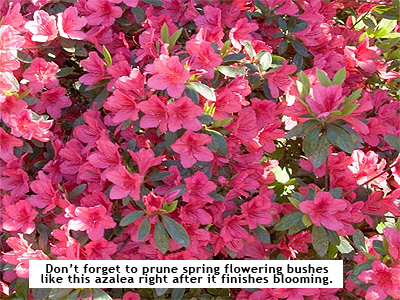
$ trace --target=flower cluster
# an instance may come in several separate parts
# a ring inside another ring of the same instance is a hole
[[[114,299],[133,300],[174,295],[175,299],[283,299],[310,300],[363,298],[369,300],[400,299],[400,125],[399,24],[399,1],[301,0],[212,1],[204,0],[0,0],[0,163],[1,263],[0,294],[2,299],[52,299],[59,298],[92,299],[92,290],[52,290],[39,292],[27,288],[28,260],[211,259],[346,259],[345,289],[181,289],[177,290],[121,289],[98,291]]]

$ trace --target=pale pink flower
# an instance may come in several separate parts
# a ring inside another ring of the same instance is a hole
[[[59,67],[56,63],[47,61],[40,57],[36,57],[32,62],[28,69],[25,70],[23,74],[24,79],[29,80],[29,87],[32,88],[32,92],[35,93],[41,91],[45,87],[50,89],[59,86],[59,81],[56,76],[57,70],[58,72]]]
[[[86,35],[85,33],[81,31],[83,27],[87,24],[87,19],[84,17],[79,17],[77,8],[71,6],[66,9],[61,13],[57,13],[57,24],[60,34],[60,36],[69,39],[81,40],[85,39]]]
[[[36,42],[42,42],[42,43],[54,40],[58,36],[58,32],[56,24],[56,16],[50,16],[46,11],[42,10],[35,11],[33,16],[34,20],[33,21],[29,21],[25,24],[25,28],[30,31],[33,35],[31,39]]]

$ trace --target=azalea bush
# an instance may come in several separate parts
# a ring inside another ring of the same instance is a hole
[[[400,63],[399,1],[301,0],[1,0],[0,5],[0,169],[1,211],[1,299],[278,299],[307,300],[358,299],[379,300],[400,299],[400,117],[400,83],[398,70]],[[344,260],[345,283],[343,289],[123,289],[28,289],[28,261],[57,259],[135,260],[314,259]]]

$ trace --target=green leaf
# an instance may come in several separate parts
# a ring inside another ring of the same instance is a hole
[[[74,289],[68,288],[54,288],[50,290],[48,298],[51,300],[57,300],[65,297]]]
[[[264,229],[259,226],[258,225],[253,231],[256,237],[262,242],[266,244],[270,244],[270,239],[271,241],[270,235],[268,231]]]
[[[343,237],[340,236],[339,239],[340,239],[340,243],[337,247],[338,251],[343,254],[346,254],[352,252],[354,250],[350,243]]]
[[[145,21],[146,17],[145,12],[139,7],[132,7],[131,10],[137,23],[137,24],[141,24]]]
[[[27,63],[31,63],[33,61],[33,57],[30,55],[22,51],[18,51],[17,54],[17,58],[22,62]]]
[[[157,172],[151,175],[147,180],[148,182],[159,181],[160,181],[165,178],[171,175],[173,173],[169,172],[158,172],[157,170]]]
[[[312,157],[312,163],[314,167],[315,168],[319,168],[326,160],[328,156],[329,152],[329,145],[330,145],[325,133],[320,136],[318,144],[313,156]]]
[[[281,55],[285,53],[288,47],[288,41],[287,39],[283,39],[280,43],[278,47],[278,54]]]
[[[400,137],[396,135],[390,134],[388,134],[384,136],[385,141],[392,147],[397,151],[400,152]]]
[[[358,100],[362,92],[362,89],[358,89],[356,90],[346,98],[344,104],[343,102],[343,106],[346,106],[353,103],[354,101]]]
[[[245,50],[248,54],[251,60],[256,56],[256,53],[253,47],[250,42],[246,41],[245,43],[244,41],[244,46]]]
[[[218,149],[218,153],[224,156],[227,156],[228,154],[228,148],[227,143],[225,138],[220,132],[213,130],[207,129],[207,133],[208,133],[211,135],[212,139],[212,143],[216,145]]]
[[[365,243],[364,235],[361,230],[358,229],[354,232],[353,237],[353,241],[358,250],[365,251],[363,252],[368,252],[368,250]]]
[[[170,53],[173,49],[183,30],[183,28],[178,29],[170,38],[169,41],[169,45],[168,49]]]
[[[358,279],[358,277],[361,273],[363,271],[372,269],[372,266],[373,260],[367,260],[362,263],[355,266],[348,278],[354,282],[355,284],[360,285],[364,283]]]
[[[74,188],[72,192],[68,194],[68,200],[71,200],[75,198],[79,195],[86,189],[87,185],[88,184],[82,184],[80,185],[75,188]]]
[[[169,29],[167,23],[164,23],[161,29],[161,36],[163,43],[168,43],[169,41]]]
[[[162,224],[158,219],[155,225],[154,236],[154,240],[158,250],[162,253],[164,254],[169,250],[170,244],[170,237]]]
[[[339,127],[334,125],[328,125],[327,132],[327,136],[330,142],[334,145],[338,147],[342,150],[346,152],[351,154],[355,148],[355,145],[347,131],[346,131]]]
[[[187,85],[188,88],[198,92],[201,95],[207,99],[214,102],[216,101],[216,96],[213,89],[206,85],[202,83],[198,82],[192,82]]]
[[[233,119],[234,118],[229,117],[221,120],[215,120],[210,127],[211,128],[219,128],[224,126],[231,122]]]
[[[261,58],[260,61],[260,65],[262,70],[266,70],[271,66],[272,62],[272,57],[270,53],[266,52]]]
[[[169,203],[170,204],[164,203],[163,205],[163,209],[169,213],[173,212],[176,208],[178,203],[178,200],[175,200]],[[164,207],[165,204],[165,209]]]
[[[316,151],[319,140],[319,135],[321,132],[321,127],[318,126],[318,127],[313,130],[308,134],[305,137],[303,141],[303,149],[306,156],[312,156],[315,152]]]
[[[162,1],[158,0],[142,0],[142,1],[155,6],[163,6],[164,4]]]
[[[131,213],[130,213],[121,219],[120,224],[118,225],[122,227],[127,226],[137,220],[144,215],[145,215],[145,212],[141,211],[135,211]]]
[[[285,138],[288,139],[295,137],[302,137],[309,131],[313,129],[316,125],[321,124],[316,120],[309,120],[303,123],[300,123],[297,125],[287,133],[286,132]]]
[[[321,84],[327,87],[331,85],[332,85],[332,83],[330,79],[328,77],[325,72],[317,68],[316,69],[316,73],[319,80]]]
[[[234,78],[237,76],[242,76],[246,74],[246,71],[244,67],[236,68],[238,67],[224,66],[220,66],[216,68],[216,69],[224,75],[230,77]]]
[[[303,214],[302,212],[295,212],[288,215],[286,215],[279,220],[274,227],[275,230],[278,231],[284,231],[288,229],[298,222],[301,221]]]
[[[336,231],[331,231],[333,230],[326,229],[327,234],[328,238],[329,241],[334,245],[340,245],[340,240],[339,236]]]
[[[343,67],[335,74],[333,79],[332,82],[333,84],[342,85],[346,78],[346,69],[347,68]]]
[[[179,223],[172,219],[164,215],[163,214],[162,218],[166,229],[170,236],[179,244],[184,247],[189,247],[190,245],[190,239],[186,231]]]
[[[328,192],[336,199],[340,199],[342,194],[342,188],[340,187],[338,187],[336,188],[332,189]]]
[[[323,257],[327,253],[329,245],[329,241],[327,233],[324,227],[320,227],[314,225],[312,229],[312,243],[315,250],[320,257]]]
[[[242,60],[248,56],[246,54],[242,54],[238,53],[240,54],[233,54],[227,55],[224,57],[223,58],[223,62],[234,62]]]
[[[173,290],[172,288],[171,299],[172,300],[182,300],[185,294],[186,289],[184,288],[174,288]]]
[[[355,109],[361,104],[352,104],[345,106],[341,111],[341,116],[345,116],[349,115],[355,111]]]
[[[161,296],[165,294],[168,290],[168,288],[155,288],[155,291],[157,296]]]
[[[150,232],[151,226],[150,222],[149,217],[148,217],[144,219],[140,225],[138,231],[138,241],[140,241],[144,239],[148,236]]]
[[[112,66],[112,58],[108,50],[104,44],[103,46],[103,53],[105,61],[107,66]]]
[[[290,41],[292,45],[296,52],[297,53],[303,57],[308,57],[309,55],[309,54],[305,46],[301,43],[297,41],[293,40]]]
[[[74,68],[70,67],[62,67],[64,68],[60,68],[56,74],[57,78],[60,78],[65,77],[71,74],[74,70]]]
[[[112,299],[106,292],[101,289],[95,288],[97,289],[93,289],[93,293],[92,300],[112,300]]]

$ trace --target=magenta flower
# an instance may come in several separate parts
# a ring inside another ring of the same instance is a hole
[[[229,35],[232,44],[236,49],[241,50],[243,45],[246,41],[250,41],[250,42],[254,39],[251,33],[255,32],[259,28],[256,22],[254,21],[250,21],[246,18],[242,18],[237,21],[237,22],[234,27],[230,30]]]
[[[232,215],[234,216],[227,216],[224,220],[224,225],[221,230],[220,234],[223,239],[225,243],[231,242],[235,240],[240,240],[248,238],[249,234],[247,230],[241,226],[246,225],[246,221],[242,219],[244,217],[236,215]]]
[[[160,131],[164,133],[167,131],[168,113],[167,109],[167,105],[162,101],[155,95],[153,95],[146,101],[141,102],[137,105],[144,114],[145,114],[142,118],[139,125],[143,128],[155,128],[159,127]]]
[[[242,214],[246,221],[249,227],[249,229],[253,230],[260,224],[266,225],[271,223],[273,220],[272,214],[271,216],[272,207],[270,199],[265,197],[257,196],[250,200],[251,201],[246,202],[241,205]]]
[[[372,270],[366,270],[362,272],[358,277],[361,281],[365,283],[372,284],[367,290],[365,298],[367,300],[381,300],[386,299],[389,295],[395,299],[400,299],[400,268],[393,267],[395,268],[388,267],[378,259],[372,263]]]
[[[66,89],[61,87],[57,87],[42,93],[41,100],[34,105],[34,109],[37,113],[42,114],[46,111],[53,119],[58,119],[61,115],[61,109],[64,108],[70,107],[72,103],[69,97],[66,96]]]
[[[168,108],[168,127],[170,131],[175,132],[179,129],[182,128],[188,129],[194,131],[201,130],[202,126],[201,122],[195,117],[202,115],[202,110],[199,106],[195,105],[191,99],[187,97],[183,97],[178,100],[168,105],[167,110]]]
[[[142,181],[142,176],[136,173],[131,174],[127,171],[125,167],[121,166],[113,169],[107,173],[107,179],[115,184],[110,191],[110,199],[121,199],[127,196],[131,196],[133,200],[140,200],[140,185]]]
[[[58,32],[56,24],[56,16],[50,16],[46,11],[42,10],[38,10],[34,12],[33,21],[29,21],[25,24],[25,28],[33,34],[31,40],[38,42],[42,42],[42,43],[54,40],[58,36]]]
[[[163,160],[164,160],[165,156],[166,155],[160,155],[162,156],[155,157],[154,151],[150,149],[146,149],[142,148],[138,152],[134,152],[130,150],[128,150],[132,158],[136,163],[138,166],[139,170],[139,174],[144,177],[147,172],[151,167],[160,165]]]
[[[104,63],[98,55],[97,52],[89,52],[89,57],[86,59],[81,61],[81,65],[90,73],[84,75],[79,78],[79,82],[83,83],[87,85],[92,85],[104,79],[105,79],[106,75],[107,75],[107,71]]]
[[[378,47],[374,46],[369,46],[369,38],[365,38],[357,47],[351,46],[346,46],[344,49],[344,53],[346,57],[346,61],[350,68],[358,67],[365,71],[365,72],[372,73],[376,71],[378,63],[377,58],[381,55],[381,51]]]
[[[214,191],[217,187],[214,182],[210,181],[206,175],[200,171],[196,171],[193,176],[184,179],[186,186],[186,191],[182,196],[182,200],[191,204],[201,204],[203,205],[207,203],[212,203],[214,200],[209,194]]]
[[[3,223],[3,229],[10,231],[16,231],[20,230],[26,234],[31,234],[35,229],[35,225],[34,221],[39,212],[33,209],[29,203],[25,200],[21,200],[12,205],[5,207],[5,213]]]
[[[190,78],[190,74],[188,70],[184,68],[180,61],[178,56],[174,56],[170,57],[166,55],[162,54],[159,58],[155,59],[154,63],[146,68],[153,76],[148,79],[147,85],[151,88],[158,90],[167,90],[167,92],[170,97],[179,98],[182,94],[185,88],[186,81]]]
[[[102,237],[102,238],[96,241],[92,241],[85,245],[83,253],[86,259],[89,260],[112,260],[111,255],[113,255],[117,250],[117,244],[113,243],[114,242],[108,241]]]
[[[299,204],[299,207],[301,211],[309,216],[313,224],[319,226],[323,226],[331,230],[338,230],[343,229],[344,225],[340,218],[340,214],[349,210],[349,204],[346,200],[338,199],[333,198],[332,194],[327,192],[319,191],[316,195],[313,201],[304,201]]]
[[[11,160],[16,157],[15,156],[13,152],[14,147],[19,147],[23,145],[23,141],[13,136],[6,133],[3,128],[0,127],[0,158],[6,162]]]
[[[212,140],[209,135],[203,134],[195,133],[189,130],[187,130],[175,143],[171,145],[171,149],[180,155],[181,164],[185,168],[190,168],[198,161],[210,162],[215,158],[211,150],[204,146],[206,144],[210,144]]]
[[[116,223],[114,222],[112,217],[107,215],[107,209],[102,205],[98,205],[93,207],[77,207],[74,212],[74,218],[68,222],[68,228],[72,230],[79,231],[86,231],[90,239],[94,241],[98,241],[103,237],[105,229],[110,229],[115,227]]]
[[[276,70],[272,72],[266,73],[266,77],[268,81],[268,85],[271,92],[272,97],[277,98],[279,95],[279,90],[283,91],[288,90],[291,85],[293,84],[291,78],[288,76],[296,71],[296,66],[292,65],[288,65],[288,61],[284,61],[282,66]]]
[[[340,104],[344,102],[342,87],[338,85],[333,85],[326,87],[320,84],[317,84],[312,87],[311,97],[306,97],[306,101],[310,108],[312,112],[316,114],[318,118],[321,118],[329,116],[331,112],[337,109]]]

